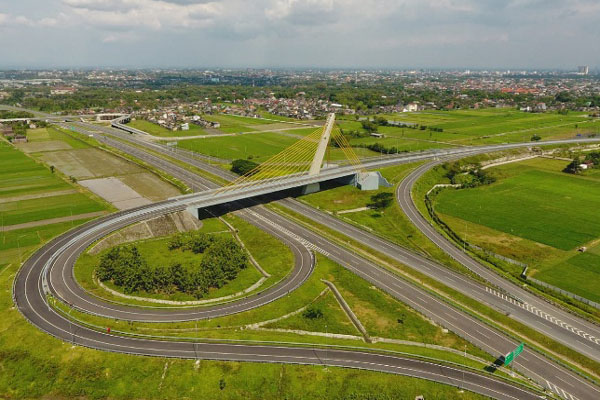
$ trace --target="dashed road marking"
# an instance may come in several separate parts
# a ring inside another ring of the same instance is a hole
[[[557,394],[564,399],[569,400],[579,400],[578,398],[565,391],[565,390],[554,384],[546,380],[547,385],[551,391],[552,391]]]
[[[305,247],[320,253],[328,257],[332,256],[328,252],[324,250],[287,229],[265,218],[251,210],[246,211],[256,218],[270,225],[274,228],[287,235],[295,239],[299,242]]]
[[[487,292],[528,311],[544,319],[576,334],[581,337],[594,343],[600,345],[600,339],[572,326],[545,312],[519,299],[493,289],[486,286],[486,292]]]

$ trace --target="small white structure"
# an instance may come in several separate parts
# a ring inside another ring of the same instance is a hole
[[[408,112],[414,112],[418,111],[419,105],[416,103],[410,103],[406,105],[405,110]]]
[[[181,124],[181,130],[184,131],[189,131],[189,123],[185,123]]]
[[[373,171],[371,172],[359,172],[356,177],[355,186],[361,190],[365,191],[368,190],[377,190],[380,186],[387,187],[393,186],[383,177],[379,171]]]

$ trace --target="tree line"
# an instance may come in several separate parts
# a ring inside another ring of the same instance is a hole
[[[190,251],[196,254],[203,253],[204,255],[200,263],[190,267],[185,267],[178,263],[167,266],[151,267],[135,245],[116,246],[102,256],[96,270],[96,277],[101,281],[110,281],[124,290],[128,294],[140,291],[171,294],[177,291],[191,295],[198,299],[207,294],[210,288],[219,288],[237,277],[238,273],[247,266],[247,255],[238,243],[227,237],[217,237],[198,232],[177,234],[168,244],[170,250]]]

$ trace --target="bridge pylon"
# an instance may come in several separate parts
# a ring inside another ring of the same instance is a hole
[[[309,168],[308,175],[314,176],[319,174],[322,166],[324,157],[326,153],[327,148],[331,138],[332,129],[333,129],[335,121],[335,113],[329,113],[323,132],[319,140],[317,148],[313,159]]]

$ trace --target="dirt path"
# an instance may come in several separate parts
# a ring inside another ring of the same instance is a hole
[[[4,232],[33,227],[41,226],[58,223],[65,222],[73,221],[82,219],[93,218],[102,215],[106,213],[105,211],[94,212],[81,214],[70,216],[48,219],[13,225],[5,226],[0,229],[0,231]]]

